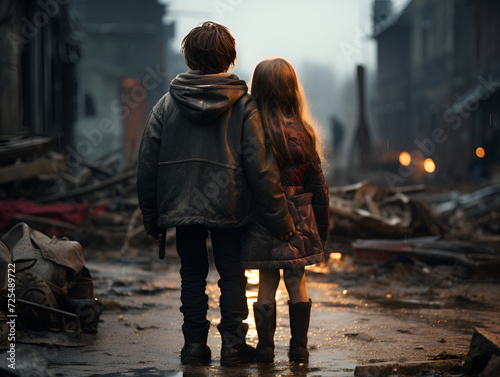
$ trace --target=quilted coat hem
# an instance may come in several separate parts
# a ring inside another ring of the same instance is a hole
[[[302,258],[283,260],[241,260],[241,267],[247,269],[290,269],[303,267],[309,265],[320,263],[325,260],[325,256],[324,251],[316,249],[317,251],[316,253]]]

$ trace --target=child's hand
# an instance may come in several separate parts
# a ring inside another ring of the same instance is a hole
[[[162,234],[160,234],[155,238],[154,236],[150,235],[148,235],[149,239],[154,243],[155,243],[156,246],[160,246],[160,245]]]
[[[282,241],[287,241],[292,237],[295,232],[295,227],[292,223],[292,231],[290,233],[279,235],[278,238]]]

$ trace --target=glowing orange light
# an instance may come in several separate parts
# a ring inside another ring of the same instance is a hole
[[[331,252],[329,256],[331,260],[332,258],[333,260],[338,261],[342,258],[342,254],[338,252],[332,252],[332,254]]]
[[[401,152],[399,156],[399,161],[401,165],[405,166],[409,166],[411,162],[411,157],[409,153],[405,151],[403,152]]]
[[[347,290],[343,290],[342,294],[343,292],[343,295],[345,295],[347,294]]]
[[[425,171],[429,173],[433,173],[435,170],[435,164],[433,160],[429,158],[427,158],[424,162],[424,167]]]
[[[482,147],[478,147],[476,150],[476,155],[480,158],[484,158],[485,156],[485,151]]]

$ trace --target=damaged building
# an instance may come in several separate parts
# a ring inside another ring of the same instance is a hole
[[[433,159],[436,177],[458,180],[488,177],[498,170],[500,135],[500,36],[500,4],[493,0],[414,0],[409,2],[403,10],[397,13],[392,12],[391,1],[377,0],[374,4],[374,37],[377,43],[378,61],[378,94],[377,99],[379,139],[375,141],[381,163],[392,171],[386,175],[386,181],[391,186],[400,185],[427,177],[423,161]],[[407,152],[406,159],[398,163],[401,152]]]
[[[53,173],[66,168],[73,177],[81,170],[80,161],[91,162],[103,157],[117,160],[114,174],[127,163],[134,163],[146,117],[153,105],[165,92],[171,77],[166,74],[169,42],[174,32],[173,23],[163,23],[166,7],[154,0],[99,1],[83,0],[68,1],[56,0],[5,0],[0,3],[0,47],[2,54],[0,65],[0,136],[0,171],[2,175],[24,180],[40,173]],[[17,163],[43,159],[49,160],[49,167],[35,167],[31,176],[3,169]],[[49,140],[36,138],[41,136],[51,138],[53,146],[58,147],[65,157],[40,155]],[[28,144],[21,153],[12,153],[12,149],[22,138]],[[6,187],[3,195],[8,197],[12,191]],[[8,184],[14,180],[2,180],[0,184]]]

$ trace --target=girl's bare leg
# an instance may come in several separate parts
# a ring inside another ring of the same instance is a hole
[[[258,297],[257,302],[260,304],[272,304],[275,300],[276,292],[279,284],[280,278],[280,272],[278,268],[274,270],[259,270],[259,282]]]
[[[306,282],[305,271],[303,267],[298,269],[284,269],[284,279],[287,290],[288,291],[291,303],[308,302],[309,300],[307,295]]]

